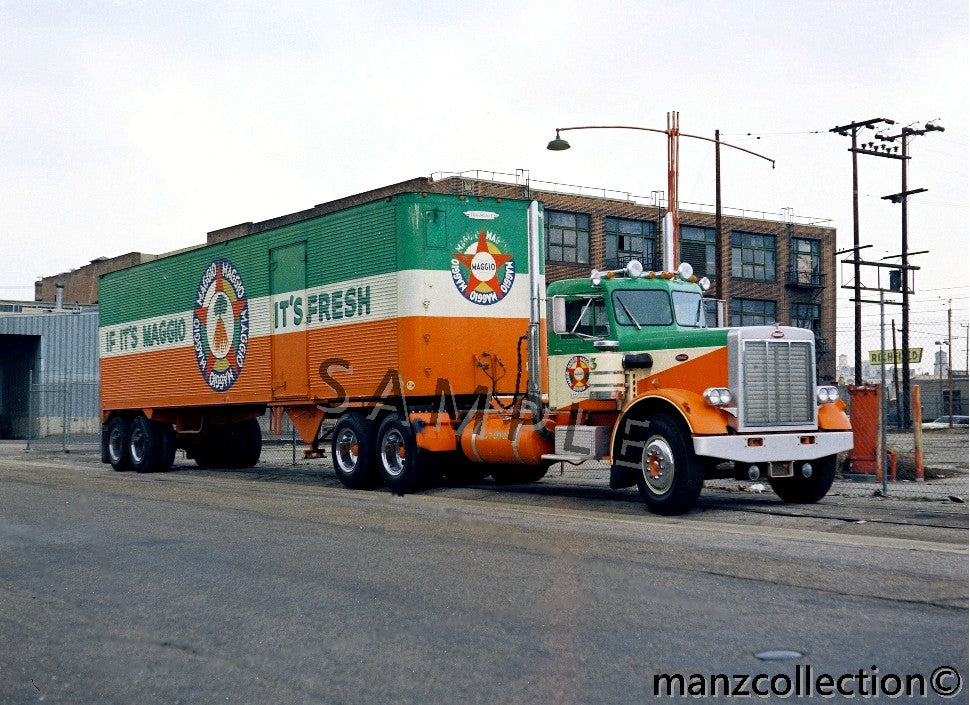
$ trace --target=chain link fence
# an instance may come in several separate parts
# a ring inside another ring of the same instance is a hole
[[[99,383],[95,381],[86,381],[69,378],[46,382],[35,382],[32,374],[29,383],[26,437],[26,450],[57,449],[67,451],[98,447],[100,434],[99,404]]]

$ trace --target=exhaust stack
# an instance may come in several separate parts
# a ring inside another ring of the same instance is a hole
[[[542,294],[540,272],[541,263],[539,211],[539,203],[533,199],[528,209],[528,256],[530,299],[530,312],[527,345],[527,362],[528,384],[526,397],[530,402],[537,417],[541,415],[542,396],[541,391],[541,343],[540,338],[541,298]]]

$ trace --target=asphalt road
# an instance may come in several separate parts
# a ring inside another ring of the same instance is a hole
[[[170,474],[116,474],[92,456],[31,454],[0,452],[0,703],[640,703],[654,700],[657,674],[714,676],[777,676],[776,686],[805,674],[854,675],[842,685],[864,691],[889,675],[930,677],[940,667],[954,667],[963,683],[957,697],[943,701],[933,694],[917,702],[967,702],[968,566],[966,504],[831,497],[812,507],[785,506],[773,497],[706,491],[698,508],[686,517],[664,518],[646,513],[635,493],[561,482],[554,474],[536,485],[507,491],[486,483],[468,488],[441,488],[406,497],[342,489],[329,471],[260,465],[254,472],[202,471],[184,464]],[[790,660],[760,660],[755,653],[788,649],[804,655]],[[940,686],[953,687],[956,677],[945,673]]]

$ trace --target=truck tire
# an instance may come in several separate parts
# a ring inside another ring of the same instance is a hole
[[[524,465],[505,465],[493,466],[491,470],[491,476],[497,484],[509,485],[520,484],[529,484],[537,482],[545,476],[550,466],[548,463],[544,463],[538,466]]]
[[[131,462],[128,450],[129,422],[125,417],[115,416],[108,424],[106,433],[105,450],[109,462],[115,471],[126,471],[131,469]]]
[[[810,462],[813,471],[809,477],[805,477],[801,470],[802,462],[795,462],[794,476],[786,478],[769,478],[769,483],[777,495],[784,501],[788,503],[815,503],[824,497],[831,487],[834,480],[837,463],[837,455],[831,455]]]
[[[369,422],[359,413],[351,412],[343,415],[335,424],[332,435],[331,454],[336,475],[343,485],[350,489],[371,489],[379,484],[375,462],[376,447],[374,440],[373,424]]]
[[[377,461],[378,472],[387,487],[393,492],[400,494],[409,493],[421,488],[427,483],[426,468],[426,460],[418,449],[410,426],[396,414],[391,414],[384,419],[379,428],[376,441]]]
[[[233,443],[231,447],[232,455],[231,466],[237,468],[253,468],[258,462],[261,454],[262,440],[261,430],[257,419],[253,419],[235,424],[232,428]]]
[[[161,461],[158,470],[170,470],[174,463],[177,447],[177,435],[172,425],[168,424],[159,424],[163,442],[162,447]]]
[[[637,485],[643,500],[653,512],[663,515],[673,515],[686,513],[694,506],[703,486],[704,476],[703,465],[694,452],[690,438],[680,423],[668,416],[660,414],[649,418],[645,429],[638,429],[642,448],[637,476]]]
[[[193,459],[198,467],[205,469],[220,468],[229,468],[232,464],[232,457],[235,453],[229,429],[222,426],[209,426],[201,433],[195,435],[188,456]]]
[[[175,445],[166,440],[166,432],[171,430],[164,425],[154,422],[143,416],[137,416],[131,424],[128,436],[128,450],[132,468],[137,472],[152,472],[164,469],[164,464],[167,459],[168,447]]]

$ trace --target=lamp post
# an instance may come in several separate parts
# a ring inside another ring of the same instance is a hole
[[[548,143],[547,148],[552,151],[562,151],[570,149],[570,145],[559,133],[574,130],[607,129],[620,129],[652,132],[666,135],[668,140],[668,188],[667,211],[671,225],[670,241],[673,267],[677,266],[679,231],[678,183],[679,177],[679,140],[681,136],[715,143],[719,147],[723,145],[752,155],[770,162],[775,168],[775,160],[750,150],[721,141],[718,134],[716,139],[691,134],[681,133],[679,127],[679,112],[673,111],[667,113],[667,129],[620,125],[577,126],[556,128],[556,137]],[[721,176],[718,167],[717,180]]]

